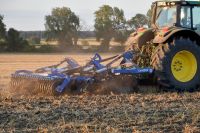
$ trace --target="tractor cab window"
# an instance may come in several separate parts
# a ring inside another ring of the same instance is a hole
[[[200,34],[200,7],[194,7],[193,10],[193,26],[196,30],[196,32]]]
[[[176,7],[174,6],[170,7],[158,7],[157,11],[156,24],[159,28],[166,27],[170,27],[175,25],[176,23],[176,13],[177,15]]]
[[[192,24],[191,26],[191,7],[187,6],[182,6],[181,9],[180,19],[181,23],[180,21],[181,26],[187,28],[191,28]]]

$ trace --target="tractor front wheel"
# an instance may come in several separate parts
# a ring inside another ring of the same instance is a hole
[[[166,87],[174,89],[180,91],[191,91],[198,88],[198,87],[200,83],[200,49],[198,45],[194,42],[189,39],[185,39],[181,38],[183,39],[177,39],[170,43],[162,44],[159,45],[155,51],[155,52],[152,57],[152,65],[155,70],[156,77],[158,78],[159,82],[166,86]]]

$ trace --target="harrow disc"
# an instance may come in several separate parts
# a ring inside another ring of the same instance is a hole
[[[38,75],[29,75],[13,74],[11,78],[10,85],[10,89],[11,93],[15,94],[26,95],[47,95],[51,96],[58,95],[60,94],[56,91],[56,87],[60,84],[62,83],[63,79],[59,78],[50,78]]]

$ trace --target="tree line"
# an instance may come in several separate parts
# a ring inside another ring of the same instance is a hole
[[[113,39],[121,44],[125,42],[130,33],[141,27],[146,26],[150,26],[151,10],[148,11],[146,15],[138,13],[129,20],[126,19],[123,10],[117,7],[112,7],[108,5],[102,5],[98,10],[94,12],[95,17],[94,24],[94,31],[96,39],[101,44],[99,48],[103,51],[107,51],[109,49],[110,41]],[[59,46],[58,47],[63,50],[64,49],[74,48],[78,45],[77,43],[80,36],[81,31],[83,31],[79,16],[74,13],[71,9],[67,7],[63,7],[59,8],[52,8],[51,14],[45,16],[45,32],[38,32],[39,36],[45,37],[47,41],[55,40],[58,41]],[[3,22],[3,17],[4,16],[0,15],[0,51],[17,52],[32,52],[36,51],[36,47],[29,42],[20,35],[26,36],[25,32],[20,33],[13,28],[7,30],[5,25]],[[40,37],[33,37],[28,40],[37,41],[40,42]],[[44,46],[41,48],[44,50],[49,48]],[[31,32],[28,33],[31,34]]]

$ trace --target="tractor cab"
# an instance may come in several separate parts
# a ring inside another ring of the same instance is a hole
[[[168,27],[177,27],[189,29],[193,30],[200,34],[200,1],[173,1],[165,2],[157,1],[159,2],[154,2],[152,5],[152,10],[153,14],[152,19],[152,27],[158,29],[162,29]]]

